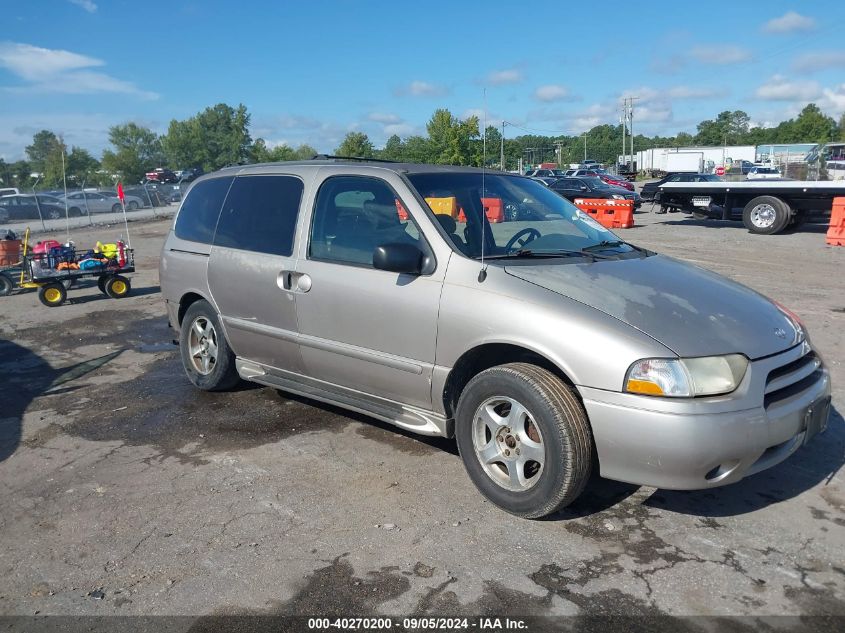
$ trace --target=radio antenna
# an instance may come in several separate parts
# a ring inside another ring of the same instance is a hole
[[[487,272],[484,260],[484,250],[486,238],[484,226],[486,218],[486,212],[483,199],[485,195],[486,155],[487,112],[486,86],[483,90],[483,134],[482,141],[483,145],[481,173],[482,186],[479,198],[482,213],[480,217],[481,239],[481,269],[478,276],[478,283],[484,282],[487,276]]]

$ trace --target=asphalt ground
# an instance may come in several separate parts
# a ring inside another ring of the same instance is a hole
[[[70,302],[59,308],[45,309],[30,290],[0,300],[0,615],[375,615],[606,615],[738,617],[731,630],[755,630],[766,616],[801,616],[803,620],[770,620],[771,630],[831,630],[845,614],[845,429],[841,413],[845,408],[845,248],[824,246],[824,226],[810,224],[797,232],[773,236],[752,236],[738,223],[688,220],[681,214],[639,213],[636,227],[618,232],[628,241],[710,268],[776,299],[800,315],[832,373],[834,412],[827,431],[782,464],[734,485],[709,491],[677,492],[618,484],[596,478],[578,502],[547,521],[526,521],[506,514],[485,501],[469,482],[452,441],[412,436],[372,419],[266,388],[246,386],[230,393],[204,394],[188,384],[166,323],[156,275],[159,252],[169,221],[136,222],[129,225],[138,271],[132,276],[133,296],[119,300],[107,299],[92,283],[70,290]],[[118,224],[71,231],[77,246],[114,240],[125,228]],[[722,628],[718,619],[670,622],[665,630]],[[179,621],[180,631],[202,626],[191,618]]]

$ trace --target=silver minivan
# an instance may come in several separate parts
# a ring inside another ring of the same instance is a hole
[[[627,243],[543,185],[525,177],[469,168],[326,159],[228,168],[197,179],[186,194],[163,248],[159,275],[171,325],[179,334],[182,361],[189,379],[202,390],[226,390],[243,379],[354,410],[421,434],[454,437],[471,480],[488,499],[509,512],[529,518],[543,517],[575,500],[594,471],[609,479],[672,489],[702,489],[730,483],[781,462],[826,427],[830,406],[830,377],[799,319],[786,308],[745,287],[706,270]]]

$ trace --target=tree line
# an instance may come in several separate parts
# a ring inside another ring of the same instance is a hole
[[[145,172],[158,167],[182,168],[201,167],[206,173],[228,165],[265,162],[310,159],[318,151],[307,143],[294,148],[285,144],[269,147],[262,138],[252,139],[250,132],[250,115],[243,104],[233,107],[222,103],[208,108],[185,120],[172,120],[166,133],[160,135],[150,129],[132,122],[110,127],[108,136],[110,145],[99,160],[83,147],[67,147],[60,136],[49,130],[38,131],[25,149],[26,159],[8,163],[0,159],[0,184],[26,189],[37,186],[46,188],[62,186],[63,171],[70,186],[93,185],[113,185],[116,179],[131,183],[142,181]],[[478,117],[458,118],[447,109],[437,109],[427,123],[425,135],[391,136],[382,148],[376,148],[365,132],[349,132],[332,154],[408,162],[499,167],[502,145],[507,169],[516,169],[521,158],[525,165],[547,162],[576,163],[586,157],[612,164],[621,153],[622,125],[598,125],[581,135],[548,135],[525,133],[502,139],[501,130],[493,126],[486,127],[486,152]],[[635,135],[635,150],[696,145],[758,145],[807,142],[822,143],[845,139],[845,113],[837,121],[823,113],[817,105],[810,103],[797,116],[770,127],[752,126],[749,115],[741,110],[723,112],[698,124],[696,134],[682,132],[670,137]],[[508,133],[516,126],[504,128]]]

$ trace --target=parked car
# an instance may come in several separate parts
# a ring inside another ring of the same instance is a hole
[[[84,214],[86,209],[92,214],[99,213],[118,213],[122,211],[121,201],[116,194],[109,192],[74,192],[68,194],[66,198],[70,210],[74,212],[77,211]],[[140,198],[134,196],[128,195],[124,191],[126,210],[135,210],[144,206],[144,201]],[[64,198],[60,198],[64,204]]]
[[[782,177],[781,173],[777,168],[769,167],[754,166],[748,173],[746,177],[747,180],[779,179]]]
[[[0,188],[0,197],[2,197],[12,195],[16,195],[20,193],[18,188]]]
[[[178,174],[179,182],[191,182],[200,176],[204,173],[202,169],[198,167],[183,170]]]
[[[65,217],[65,209],[64,202],[48,196],[39,195],[37,203],[34,195],[14,194],[0,197],[0,222],[8,222],[17,220],[34,219],[41,217],[45,219],[57,219]],[[83,215],[77,210],[69,210],[69,215]]]
[[[588,198],[629,200],[633,201],[635,210],[641,206],[641,199],[638,193],[622,188],[610,186],[597,177],[584,177],[580,178],[565,178],[559,179],[550,185],[551,189],[568,200],[572,201],[578,198]]]
[[[579,168],[572,173],[570,177],[598,177],[598,172],[594,169],[589,169]]]
[[[745,175],[749,173],[755,166],[753,162],[746,160],[740,160],[733,163],[727,173],[732,174],[740,174]]]
[[[545,168],[543,169],[536,169],[525,173],[530,177],[556,178],[564,176],[564,171],[559,169],[551,169]]]
[[[157,168],[149,172],[146,172],[145,179],[147,182],[170,183],[174,183],[179,182],[179,179],[174,172],[169,169],[163,168]]]
[[[551,177],[528,176],[533,180],[540,182],[546,186],[550,186],[554,182],[558,179],[557,178]]]
[[[621,177],[609,174],[605,172],[603,173],[599,173],[598,176],[602,181],[611,186],[623,188],[629,191],[634,191],[634,184]]]
[[[644,201],[652,201],[660,186],[668,182],[720,182],[724,179],[712,174],[694,173],[676,173],[672,174],[668,174],[662,178],[656,181],[645,183],[641,189],[641,196]]]
[[[630,245],[531,178],[441,166],[326,160],[222,169],[197,180],[187,194],[163,246],[159,273],[168,319],[179,337],[182,366],[189,380],[202,391],[227,390],[246,380],[361,412],[417,433],[455,438],[468,475],[479,490],[496,505],[519,516],[535,518],[550,514],[577,499],[594,472],[607,478],[667,489],[711,488],[734,482],[783,461],[826,427],[830,409],[831,377],[795,315],[754,291],[709,271]],[[537,220],[490,223],[483,197],[530,210]]]

